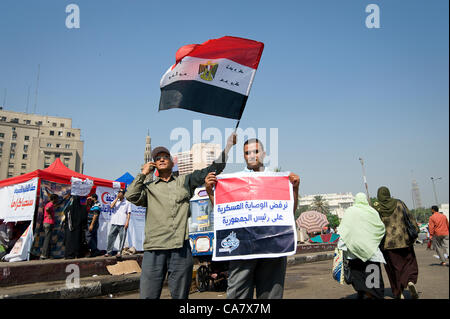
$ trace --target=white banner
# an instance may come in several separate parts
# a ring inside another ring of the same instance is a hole
[[[113,210],[110,208],[110,204],[113,202],[117,195],[118,189],[98,186],[96,190],[96,193],[101,206],[102,212],[99,217],[99,226],[97,234],[97,242],[98,240],[97,248],[100,250],[107,250],[107,240],[111,225],[111,214]],[[143,251],[144,234],[145,226],[145,208],[136,206],[131,203],[132,210],[126,240],[124,247],[135,247],[137,251]],[[114,248],[117,252],[120,248],[120,237],[118,235],[114,244]]]
[[[90,192],[93,186],[93,181],[87,178],[83,181],[84,180],[75,177],[71,177],[71,187],[72,187],[71,191],[71,195],[82,196],[87,196]]]
[[[38,178],[36,177],[26,182],[14,185],[7,186],[0,188],[0,219],[4,219],[4,222],[12,222],[32,220],[34,216],[37,192]]]
[[[29,260],[29,253],[33,242],[32,221],[26,230],[16,242],[9,254],[3,257],[5,260],[11,262]]]
[[[232,260],[241,259],[272,258],[291,255],[295,254],[297,241],[294,217],[294,205],[292,185],[289,180],[288,173],[260,172],[262,173],[240,173],[219,175],[215,189],[214,222],[214,239],[213,260]]]

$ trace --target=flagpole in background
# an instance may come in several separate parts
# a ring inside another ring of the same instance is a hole
[[[362,158],[359,158],[359,160],[362,166],[363,176],[363,178],[366,190],[367,198],[369,205],[371,205],[370,201],[370,197],[369,194],[367,181],[364,167],[364,162]]]

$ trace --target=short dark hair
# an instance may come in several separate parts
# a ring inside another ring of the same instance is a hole
[[[51,194],[50,196],[50,200],[53,201],[54,200],[58,200],[59,198],[60,197],[56,194]]]
[[[253,144],[254,143],[258,143],[262,148],[264,151],[264,146],[261,141],[256,138],[251,138],[247,140],[244,144],[244,148],[245,150],[245,146],[251,143]]]
[[[95,193],[91,195],[91,197],[97,200],[98,199],[98,195]]]
[[[431,207],[431,211],[432,210],[436,212],[439,212],[439,210],[438,206],[434,205]]]

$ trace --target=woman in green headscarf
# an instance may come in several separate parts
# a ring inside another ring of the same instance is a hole
[[[381,270],[380,263],[386,263],[379,248],[379,245],[385,234],[385,227],[379,216],[377,211],[370,206],[364,193],[358,193],[355,197],[354,205],[346,209],[338,230],[340,237],[337,247],[345,252],[344,256],[349,259],[349,265],[351,272],[351,277],[352,285],[358,293],[358,299],[363,297],[384,299],[384,284]]]
[[[418,267],[414,249],[414,241],[410,241],[403,215],[404,210],[419,233],[419,228],[414,217],[404,203],[398,199],[392,198],[389,189],[383,186],[378,189],[377,196],[377,200],[374,204],[374,207],[378,212],[386,228],[386,234],[381,246],[381,249],[386,260],[385,269],[388,275],[392,291],[395,298],[403,299],[403,290],[408,287],[411,297],[415,299],[419,297],[418,296],[415,285],[417,283],[418,271]]]

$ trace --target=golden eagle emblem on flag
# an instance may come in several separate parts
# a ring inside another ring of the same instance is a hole
[[[200,64],[198,74],[200,74],[200,78],[207,81],[211,81],[213,80],[218,68],[218,63],[213,63],[209,61],[205,64]]]

